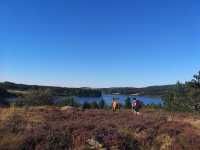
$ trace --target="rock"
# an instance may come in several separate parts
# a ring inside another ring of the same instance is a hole
[[[74,108],[71,106],[65,106],[60,108],[62,109],[60,110],[69,110]]]
[[[105,150],[107,149],[105,147],[104,149],[103,140],[100,136],[96,136],[91,139],[88,139],[87,142],[91,147],[91,149]]]

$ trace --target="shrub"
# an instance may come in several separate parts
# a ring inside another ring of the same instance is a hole
[[[132,108],[131,101],[130,97],[128,97],[125,101],[125,105],[123,106],[127,109],[131,109]]]
[[[98,107],[98,105],[96,101],[92,101],[94,102],[91,102],[90,106],[92,106],[89,108],[93,109],[97,109]]]
[[[101,109],[105,108],[105,102],[102,98],[102,101],[101,99],[98,105],[98,108]]]
[[[75,99],[68,97],[66,99],[59,102],[56,102],[55,105],[61,107],[66,106],[79,107],[80,107],[81,104],[73,100]]]
[[[123,107],[122,103],[117,103],[117,108],[119,109],[123,108]]]
[[[83,104],[83,109],[90,109],[92,107],[90,105],[86,100]]]
[[[159,109],[163,108],[162,104],[158,103],[160,104],[156,104],[152,103],[150,104],[144,105],[145,108],[150,109]]]
[[[110,133],[104,137],[104,143],[107,149],[113,148],[114,149],[120,149],[124,150],[129,149],[138,149],[139,144],[137,140],[133,138],[134,137],[128,134],[129,135],[120,135],[119,133],[115,132],[111,133],[113,132]]]

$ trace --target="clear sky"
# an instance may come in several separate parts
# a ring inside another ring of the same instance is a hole
[[[0,0],[0,81],[9,81],[18,83],[75,87],[115,87],[126,86],[133,87],[142,87],[152,85],[174,84],[177,80],[184,82],[191,79],[200,69],[200,0],[97,0]]]

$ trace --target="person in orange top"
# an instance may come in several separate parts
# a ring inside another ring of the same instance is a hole
[[[115,99],[113,99],[112,104],[112,110],[115,111],[116,111],[117,105],[117,103]]]

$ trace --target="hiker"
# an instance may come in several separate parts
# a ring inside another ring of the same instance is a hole
[[[112,110],[115,111],[116,111],[117,105],[117,103],[115,99],[113,99],[112,102]]]
[[[137,98],[133,98],[134,102],[133,105],[134,113],[140,115],[139,110],[141,107],[141,101],[136,99]]]

